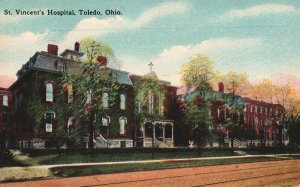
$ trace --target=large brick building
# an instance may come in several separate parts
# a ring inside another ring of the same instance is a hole
[[[18,80],[10,86],[9,90],[12,95],[11,103],[7,105],[13,109],[13,117],[9,124],[13,131],[13,135],[10,136],[12,146],[27,148],[42,148],[53,147],[57,142],[56,138],[63,127],[64,133],[59,135],[66,137],[71,136],[74,131],[78,126],[78,119],[74,119],[72,111],[73,102],[76,98],[76,87],[72,87],[72,85],[62,86],[61,78],[64,74],[68,74],[79,70],[82,66],[81,58],[84,54],[79,51],[79,43],[75,43],[74,50],[67,49],[58,56],[58,46],[49,44],[47,52],[36,52],[22,67],[17,73]],[[169,82],[163,81],[159,81],[163,86],[165,96],[164,106],[156,106],[157,99],[154,93],[151,97],[153,101],[151,106],[155,111],[157,107],[163,107],[163,115],[148,122],[152,130],[152,136],[147,132],[148,128],[144,128],[144,132],[140,133],[138,127],[142,124],[136,124],[135,118],[135,92],[138,81],[142,78],[148,76],[131,75],[127,72],[109,68],[105,66],[104,68],[107,74],[113,78],[118,84],[123,86],[123,90],[120,90],[115,99],[114,109],[108,109],[101,113],[95,113],[94,116],[100,119],[98,124],[93,124],[94,128],[93,139],[94,143],[94,147],[122,147],[145,146],[173,146],[173,127],[172,120],[167,117],[170,116],[171,106],[176,100],[176,87],[171,86]],[[87,148],[90,134],[87,129],[80,137],[80,145]],[[104,108],[110,104],[111,95],[107,92],[102,92],[101,101]],[[93,100],[92,91],[87,89],[87,93],[83,107],[89,107],[91,102],[98,102]],[[107,60],[103,57],[99,57],[99,63]],[[152,79],[158,79],[154,72],[150,72],[155,76],[150,76]],[[150,145],[149,138],[155,140],[155,143]],[[62,90],[66,90],[66,97],[62,95]],[[149,99],[149,95],[145,95],[145,99]],[[9,108],[5,106],[3,112]],[[86,119],[86,126],[90,122]]]
[[[84,54],[80,50],[80,45],[76,42],[73,50],[67,49],[58,56],[58,46],[49,44],[47,52],[36,52],[22,67],[17,73],[18,79],[8,89],[0,88],[0,136],[1,146],[7,146],[27,148],[48,148],[56,146],[74,146],[70,141],[70,139],[82,147],[87,148],[91,133],[86,130],[74,139],[76,130],[80,126],[87,127],[92,120],[87,120],[79,125],[79,119],[74,118],[74,102],[77,98],[76,86],[68,85],[62,85],[61,76],[83,69],[81,59]],[[199,97],[195,90],[178,88],[172,85],[167,81],[159,80],[155,72],[151,71],[145,75],[136,75],[126,72],[106,67],[107,61],[105,57],[96,58],[100,64],[104,65],[98,73],[105,69],[106,73],[114,79],[118,85],[122,85],[123,90],[119,90],[115,96],[110,95],[108,91],[101,93],[102,106],[106,109],[94,114],[98,122],[92,122],[94,127],[92,136],[95,148],[104,147],[172,147],[177,144],[186,145],[190,137],[185,131],[179,111],[178,101],[185,101]],[[205,100],[210,102],[210,108],[208,114],[210,119],[207,123],[210,135],[206,146],[215,146],[220,144],[220,134],[226,141],[222,143],[227,145],[232,125],[234,123],[244,127],[254,127],[256,140],[250,142],[246,141],[243,145],[252,146],[265,145],[269,146],[276,145],[280,139],[287,139],[280,127],[284,109],[281,105],[262,102],[232,94],[224,93],[224,84],[220,82],[218,91],[206,91]],[[88,108],[94,102],[91,89],[87,88],[82,107]],[[141,83],[145,80],[150,81],[149,84],[157,83],[158,87],[140,92]],[[109,105],[111,96],[116,98],[113,108],[105,107]],[[64,140],[58,140],[57,137],[64,137]],[[160,92],[155,88],[162,88]],[[68,142],[63,143],[58,141]]]
[[[8,146],[9,141],[11,141],[11,137],[13,137],[13,127],[10,125],[11,121],[13,118],[12,111],[13,113],[12,102],[12,97],[11,93],[8,89],[0,87],[0,148],[8,147],[9,145]]]
[[[243,98],[245,103],[244,112],[244,121],[246,125],[254,128],[258,137],[259,141],[252,142],[252,146],[263,144],[268,146],[275,145],[281,141],[281,138],[284,142],[287,138],[286,134],[285,129],[281,129],[282,125],[281,122],[283,118],[284,109],[282,105],[269,103],[248,98]]]

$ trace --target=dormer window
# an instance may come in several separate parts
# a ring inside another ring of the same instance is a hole
[[[49,102],[53,102],[53,83],[48,83],[50,82],[46,83],[46,101]]]
[[[126,98],[124,94],[120,94],[120,109],[125,110],[126,104]]]
[[[56,61],[55,66],[56,70],[62,72],[64,72],[64,63],[60,61]]]
[[[9,96],[5,95],[3,97],[3,106],[8,106],[8,97]]]

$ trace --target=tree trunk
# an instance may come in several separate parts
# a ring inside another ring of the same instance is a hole
[[[92,150],[94,148],[93,135],[94,130],[93,128],[94,114],[93,109],[90,113],[89,126],[89,137],[88,148]]]

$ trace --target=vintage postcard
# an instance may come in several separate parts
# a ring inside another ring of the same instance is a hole
[[[295,186],[300,185],[300,46],[300,0],[216,0],[212,1],[202,0],[91,0],[37,1],[0,0],[0,186],[203,186]]]

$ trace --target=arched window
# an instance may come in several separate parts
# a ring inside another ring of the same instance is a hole
[[[9,96],[5,95],[3,97],[3,106],[8,106],[8,97]]]
[[[109,100],[109,97],[107,92],[104,92],[103,94],[102,103],[104,108],[108,108],[109,102],[108,104]]]
[[[48,132],[52,132],[53,130],[53,124],[55,117],[55,113],[51,111],[47,112],[46,112],[44,116],[45,122],[46,122],[45,125],[45,131]]]
[[[53,102],[53,83],[46,83],[46,101],[51,102]]]
[[[120,128],[120,134],[125,134],[125,126],[127,122],[127,121],[126,117],[121,117],[119,118]]]
[[[92,102],[92,91],[90,90],[88,90],[86,96],[86,102],[84,103],[89,104]]]
[[[124,94],[120,94],[120,109],[125,110],[126,106],[126,98]]]
[[[154,96],[151,92],[151,94],[149,94],[149,113],[152,114],[153,114],[154,110]]]

